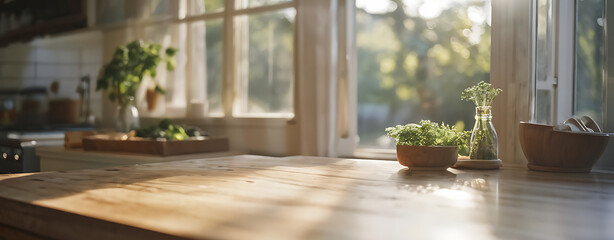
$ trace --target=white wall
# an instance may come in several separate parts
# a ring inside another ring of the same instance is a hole
[[[102,45],[102,35],[100,31],[84,31],[51,37],[40,38],[28,43],[16,43],[0,49],[0,89],[17,89],[32,86],[40,86],[49,87],[52,82],[57,80],[60,84],[58,97],[77,99],[80,98],[76,91],[80,77],[89,74],[91,78],[91,106],[92,112],[99,120],[102,115],[101,100],[101,94],[95,92],[95,84],[98,73],[102,65],[103,50]]]

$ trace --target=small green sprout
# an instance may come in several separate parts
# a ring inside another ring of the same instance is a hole
[[[475,86],[465,89],[462,93],[461,99],[468,101],[473,101],[477,107],[492,106],[493,99],[502,92],[502,89],[498,89],[493,88],[491,84],[481,81]]]

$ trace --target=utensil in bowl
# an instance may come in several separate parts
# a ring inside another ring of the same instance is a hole
[[[578,119],[574,118],[569,118],[563,123],[571,127],[571,131],[575,131],[577,132],[581,131],[585,132],[589,132],[588,128],[580,121]]]
[[[584,124],[587,128],[591,129],[595,132],[602,132],[601,128],[599,126],[591,117],[587,116],[583,116],[580,118],[580,122]]]

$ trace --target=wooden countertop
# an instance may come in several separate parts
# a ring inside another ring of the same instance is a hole
[[[33,238],[42,236],[61,239],[167,239],[171,238],[200,239],[486,239],[613,239],[614,232],[614,175],[609,173],[567,174],[532,172],[523,167],[505,166],[497,171],[464,171],[452,169],[445,172],[410,172],[396,162],[388,161],[301,157],[278,158],[242,155],[241,156],[136,165],[111,168],[0,176],[0,221],[7,229],[18,228],[26,231],[14,229],[14,236],[28,232]]]
[[[86,151],[81,148],[65,148],[62,146],[54,146],[50,147],[38,147],[35,152],[40,158],[40,163],[41,171],[53,171],[70,170],[94,168],[100,168],[125,165],[153,163],[186,160],[195,159],[225,157],[244,154],[244,152],[238,151],[212,152],[208,153],[190,154],[171,156],[164,156],[150,155],[130,153],[114,152]]]

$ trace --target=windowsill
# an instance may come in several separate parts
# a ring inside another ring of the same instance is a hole
[[[250,118],[254,119],[263,118],[280,118],[290,120],[294,118],[294,114],[292,113],[237,113],[233,114],[234,119],[235,118]]]

